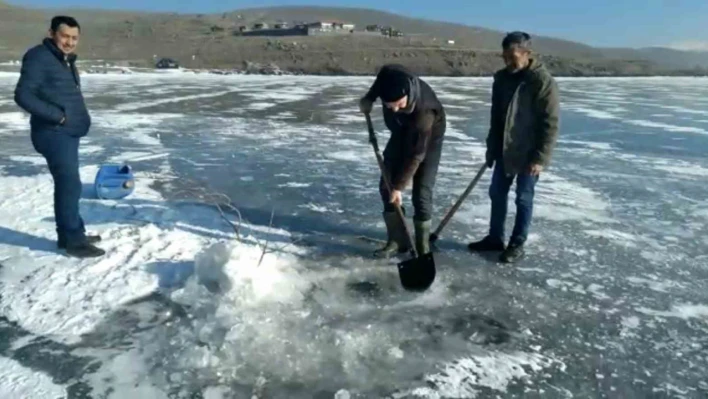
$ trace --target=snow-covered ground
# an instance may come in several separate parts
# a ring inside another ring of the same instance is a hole
[[[55,248],[51,176],[29,142],[28,119],[11,101],[17,73],[0,73],[0,343],[0,397],[173,398],[346,398],[647,397],[696,398],[708,395],[708,265],[708,160],[708,81],[701,79],[559,79],[563,97],[561,138],[551,168],[540,179],[527,259],[512,267],[466,252],[465,244],[486,234],[489,210],[487,173],[443,233],[437,254],[438,278],[429,291],[418,295],[400,289],[395,262],[370,259],[374,246],[356,236],[384,237],[377,188],[378,170],[356,102],[372,81],[368,78],[233,76],[182,74],[85,75],[82,82],[95,123],[81,150],[85,194],[80,207],[90,231],[102,234],[106,257],[87,260],[68,258]],[[449,126],[436,192],[436,224],[482,163],[489,110],[489,79],[429,79],[449,111]],[[136,192],[124,201],[95,200],[91,185],[102,162],[129,162],[138,176]],[[228,196],[244,218],[238,238],[211,202],[217,192]],[[378,111],[374,118],[382,145],[387,140]],[[515,212],[511,193],[509,228]]]

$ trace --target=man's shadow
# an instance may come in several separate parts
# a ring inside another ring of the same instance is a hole
[[[374,249],[386,239],[385,229],[375,229],[347,221],[337,222],[325,214],[292,215],[254,207],[241,207],[236,204],[244,223],[256,226],[268,226],[272,224],[273,229],[284,229],[291,235],[259,229],[253,232],[244,227],[241,236],[257,235],[261,244],[268,242],[274,244],[271,249],[281,248],[292,243],[314,249],[318,258],[346,256],[370,257]],[[161,226],[179,229],[213,239],[234,239],[234,229],[222,219],[216,207],[205,203],[182,201],[162,201],[128,198],[116,201],[104,202],[97,199],[93,183],[84,183],[82,189],[82,198],[89,201],[83,201],[82,208],[88,211],[83,216],[88,229],[94,224],[144,225],[153,223]],[[0,243],[27,248],[31,250],[58,253],[55,241],[0,226]],[[430,247],[436,252],[455,252],[475,256],[467,248],[465,243],[442,236]],[[499,252],[479,253],[478,256],[490,263],[498,263]],[[235,213],[226,214],[233,223],[238,219]],[[54,214],[43,218],[48,222],[54,222]],[[203,216],[213,212],[213,218]]]
[[[435,243],[431,243],[431,250],[434,252],[445,252],[454,251],[466,254],[472,257],[478,257],[489,263],[495,264],[500,263],[500,259],[501,251],[488,251],[474,252],[469,250],[468,243],[465,243],[458,240],[451,239],[447,239],[440,237]]]
[[[56,241],[22,232],[10,229],[6,227],[0,226],[0,244],[27,248],[33,251],[47,252],[54,253],[58,253],[59,251],[57,247]]]

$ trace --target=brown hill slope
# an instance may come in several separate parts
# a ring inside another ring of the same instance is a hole
[[[487,75],[502,66],[498,48],[503,34],[496,31],[457,24],[409,18],[389,13],[363,9],[320,7],[279,7],[241,10],[217,15],[197,15],[78,9],[29,9],[0,3],[0,59],[19,59],[27,48],[39,42],[46,32],[51,16],[62,13],[75,16],[81,22],[83,33],[80,54],[83,59],[129,61],[139,65],[153,65],[155,56],[174,57],[185,67],[242,69],[258,64],[273,64],[286,71],[315,74],[370,74],[385,62],[401,62],[419,72],[432,75]],[[537,37],[534,45],[556,75],[641,75],[665,73],[664,68],[643,59],[620,59],[609,57],[601,50],[582,44],[553,38]],[[391,26],[404,32],[406,36],[398,38],[375,36],[310,37],[305,36],[272,38],[234,36],[232,32],[240,25],[251,26],[255,22],[298,21],[307,22],[330,19],[355,23],[359,29],[370,24]],[[447,39],[455,39],[455,45],[447,45]]]

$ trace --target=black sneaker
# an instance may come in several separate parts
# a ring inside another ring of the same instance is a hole
[[[101,237],[98,235],[88,235],[84,238],[86,238],[86,242],[89,244],[93,244],[97,243],[101,241]],[[63,240],[59,239],[57,242],[57,247],[60,249],[66,249],[66,242]]]
[[[82,258],[99,257],[104,255],[105,251],[87,242],[74,246],[71,246],[66,249],[67,254],[75,257]]]
[[[523,246],[523,245],[514,244],[510,244],[499,257],[500,262],[507,263],[513,263],[519,260],[525,256],[525,252]]]
[[[468,250],[475,252],[502,251],[506,250],[503,241],[492,238],[490,236],[486,236],[485,238],[480,241],[470,243],[468,246]]]

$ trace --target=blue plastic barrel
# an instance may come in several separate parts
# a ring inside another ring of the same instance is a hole
[[[96,176],[94,186],[97,197],[101,199],[121,199],[126,197],[134,191],[135,183],[133,173],[129,165],[110,164],[106,164],[101,166]]]

